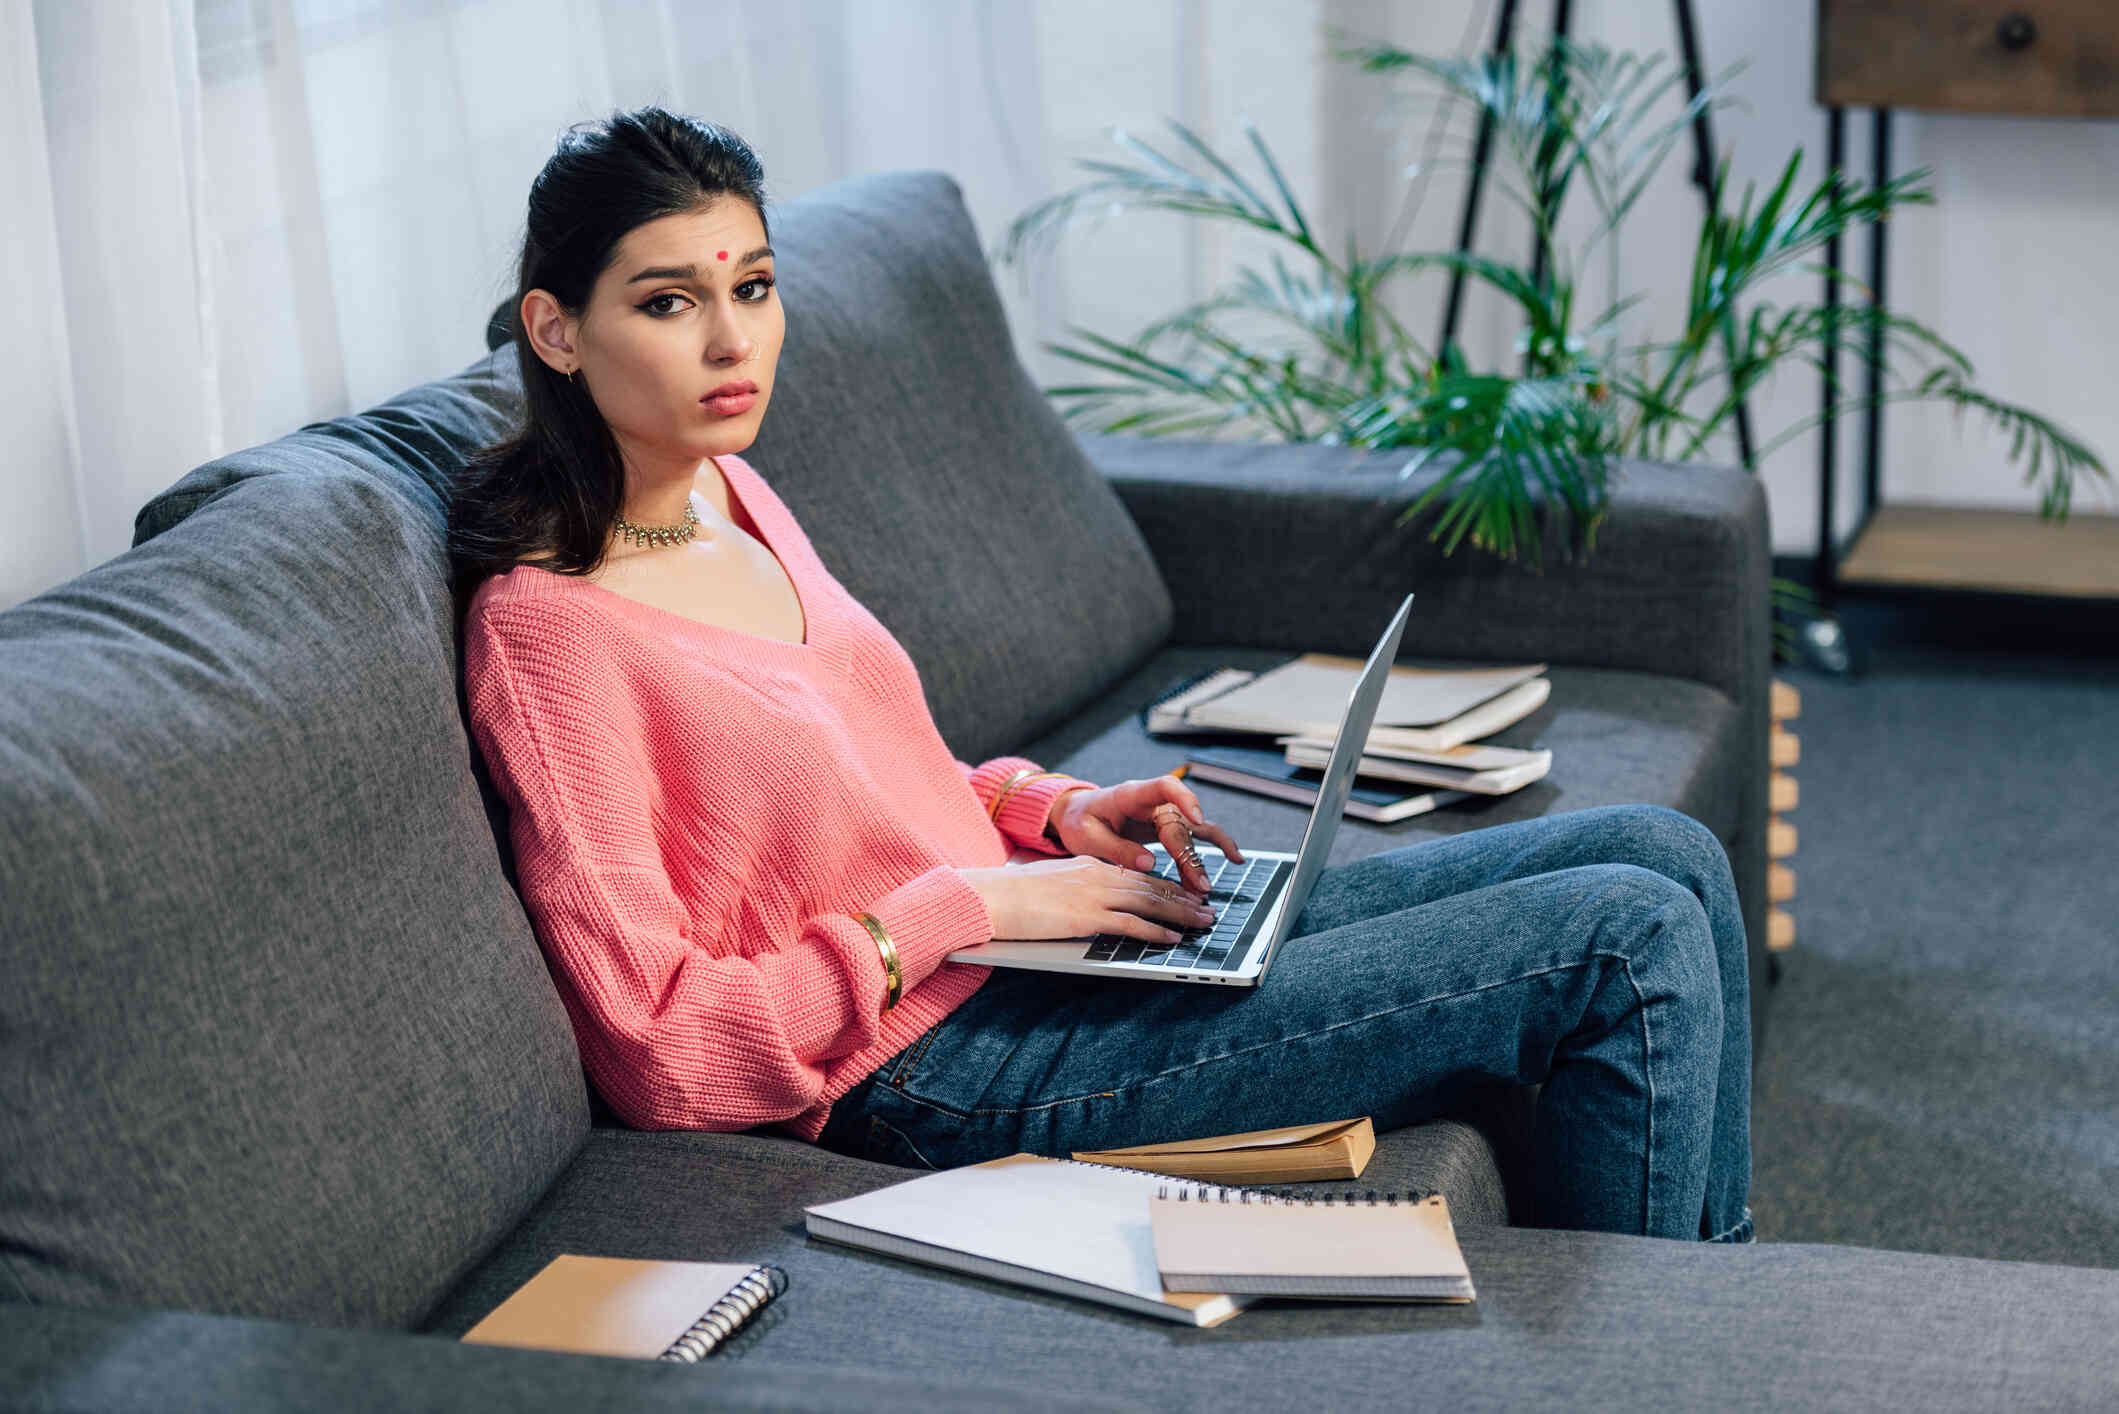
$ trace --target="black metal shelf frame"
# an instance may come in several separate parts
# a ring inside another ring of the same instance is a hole
[[[1865,404],[1861,507],[1852,532],[1842,542],[1835,534],[1838,458],[1837,418],[1832,414],[1839,398],[1837,339],[1828,343],[1823,356],[1821,408],[1818,531],[1815,582],[1820,608],[1829,618],[1837,604],[1840,562],[1873,520],[1880,497],[1883,326],[1880,318],[1871,318],[1863,383]],[[1886,304],[1888,264],[1887,221],[1876,220],[1868,228],[1868,303],[1879,316]],[[1891,168],[1891,109],[1872,109],[1871,181],[1878,189],[1888,181]],[[1823,299],[1829,321],[1841,307],[1842,240],[1836,233],[1827,240]],[[1827,108],[1827,167],[1836,180],[1845,167],[1845,108]]]

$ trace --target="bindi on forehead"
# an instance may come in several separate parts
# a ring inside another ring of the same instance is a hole
[[[717,260],[726,261],[729,253],[725,250],[717,251]]]

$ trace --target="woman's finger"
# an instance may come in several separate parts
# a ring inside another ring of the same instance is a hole
[[[1226,831],[1211,822],[1202,822],[1192,827],[1192,831],[1195,836],[1207,839],[1237,864],[1245,862],[1242,854]]]
[[[1191,789],[1184,784],[1176,771],[1155,779],[1162,790],[1163,798],[1178,807],[1188,822],[1195,827],[1205,822],[1203,809]]]
[[[1152,812],[1162,843],[1177,863],[1181,875],[1188,888],[1203,894],[1211,887],[1211,878],[1197,852],[1190,827],[1178,805],[1165,801],[1157,804]]]
[[[1107,899],[1107,906],[1119,912],[1139,915],[1184,930],[1200,930],[1210,926],[1214,918],[1213,910],[1186,894],[1171,891],[1166,882],[1163,887],[1127,887]]]
[[[1084,819],[1082,827],[1087,837],[1087,848],[1080,852],[1125,869],[1152,873],[1155,868],[1154,857],[1135,842],[1114,831],[1100,819],[1089,816]]]
[[[1191,834],[1208,840],[1235,862],[1244,863],[1242,854],[1226,831],[1206,819],[1196,796],[1179,778],[1179,772],[1172,772],[1161,778],[1166,799],[1177,805],[1188,820]]]

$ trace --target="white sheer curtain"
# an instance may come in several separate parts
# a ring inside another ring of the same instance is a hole
[[[528,184],[567,124],[651,101],[726,123],[760,150],[775,201],[862,171],[940,168],[958,179],[989,248],[1012,217],[1053,188],[1039,36],[1075,31],[1029,0],[781,0],[773,5],[646,0],[41,0],[0,6],[0,176],[16,198],[0,215],[17,336],[7,342],[0,440],[0,608],[21,601],[125,550],[137,508],[195,465],[453,372],[482,354],[485,316],[509,290]],[[1020,344],[1056,333],[1050,272],[1029,284],[1001,281]]]

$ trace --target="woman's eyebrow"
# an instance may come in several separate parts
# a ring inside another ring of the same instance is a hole
[[[667,266],[644,269],[628,279],[627,284],[653,279],[696,279],[698,267],[692,264],[677,266]],[[762,246],[742,255],[736,263],[740,265],[747,265],[775,254],[770,246]]]

